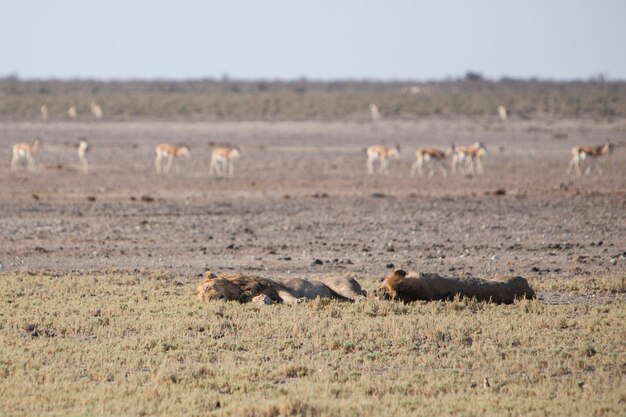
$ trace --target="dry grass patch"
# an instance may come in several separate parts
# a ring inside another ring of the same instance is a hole
[[[529,280],[532,286],[537,288],[540,291],[553,291],[572,292],[582,295],[596,293],[626,294],[626,273],[597,273],[592,275],[582,276],[575,276],[570,279],[565,279],[552,276],[537,278]]]
[[[4,275],[0,292],[0,404],[1,415],[236,415],[259,416],[300,415],[428,415],[433,414],[498,415],[538,414],[563,415],[620,415],[626,405],[625,372],[626,308],[623,302],[600,306],[580,305],[546,305],[536,301],[524,301],[508,306],[462,301],[404,304],[370,298],[364,302],[351,304],[320,300],[305,304],[261,306],[232,303],[199,303],[193,298],[194,284],[159,275],[151,279],[120,275],[72,277]]]

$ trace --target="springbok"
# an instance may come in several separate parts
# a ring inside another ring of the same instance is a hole
[[[184,156],[188,157],[190,153],[189,147],[185,146],[177,146],[169,144],[159,144],[156,148],[156,157],[155,162],[156,170],[158,174],[164,173],[168,173],[172,166],[175,157],[179,157]],[[168,161],[164,169],[162,168],[161,161],[166,157]]]
[[[77,115],[77,110],[75,106],[76,105],[71,105],[68,110],[67,113],[71,120],[72,119],[76,119]]]
[[[614,145],[610,143],[597,146],[575,146],[571,151],[573,156],[571,160],[567,172],[569,176],[574,166],[579,177],[582,173],[579,164],[580,161],[584,161],[585,159],[589,159],[589,164],[585,172],[586,175],[589,175],[595,162],[601,176],[603,173],[599,160],[600,157],[610,154],[613,151]]]
[[[369,105],[372,122],[374,122],[378,121],[381,117],[380,113],[377,105],[372,103],[372,104]]]
[[[414,86],[409,86],[401,88],[401,92],[405,94],[411,94],[415,95],[420,94],[421,90],[421,87],[417,85],[412,85]]]
[[[450,149],[453,156],[452,155],[451,171],[452,175],[456,175],[456,166],[460,161],[461,163],[465,162],[466,166],[469,170],[471,174],[474,174],[474,165],[476,165],[476,173],[481,176],[484,172],[481,160],[487,153],[486,147],[480,142],[476,142],[469,146],[459,147],[452,145]]]
[[[92,114],[95,118],[99,120],[102,119],[103,115],[103,111],[100,105],[98,104],[94,101],[92,101],[91,104],[91,108]]]
[[[214,175],[219,177],[228,174],[231,178],[234,174],[234,160],[240,157],[241,153],[238,147],[218,147],[213,149],[209,170],[209,175],[212,176]]]
[[[47,122],[49,118],[48,109],[46,104],[43,104],[40,109],[42,120],[45,122]]]
[[[411,172],[411,176],[415,176],[415,172],[417,171],[420,177],[425,175],[422,169],[424,162],[431,162],[429,174],[431,178],[434,174],[434,168],[431,164],[435,164],[440,170],[443,176],[447,178],[447,172],[443,162],[451,152],[451,149],[445,152],[438,149],[432,148],[418,147],[415,152],[416,160],[412,166]]]
[[[80,137],[79,139],[79,143],[77,149],[80,164],[83,174],[87,174],[88,172],[88,165],[86,157],[87,153],[89,149],[89,145],[84,137]]]
[[[506,121],[508,116],[507,111],[507,109],[503,106],[501,105],[497,107],[497,111],[500,119],[502,121]]]
[[[397,144],[395,147],[388,147],[377,145],[373,145],[368,147],[366,151],[368,159],[367,160],[367,168],[369,174],[374,174],[374,161],[379,160],[380,162],[379,173],[388,173],[388,162],[390,158],[398,159],[400,156],[400,148]]]
[[[23,143],[14,144],[13,149],[13,155],[11,163],[11,169],[12,171],[16,170],[18,161],[21,159],[26,159],[28,162],[28,167],[29,171],[33,171],[35,167],[35,163],[33,155],[39,150],[40,144],[40,140],[38,137],[34,140],[33,144]]]

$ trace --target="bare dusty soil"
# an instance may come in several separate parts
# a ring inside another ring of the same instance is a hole
[[[258,271],[266,276],[311,275],[333,271],[352,271],[367,280],[381,277],[390,266],[455,275],[468,273],[486,277],[514,274],[535,278],[546,276],[564,278],[605,273],[626,274],[626,121],[598,122],[583,120],[516,120],[427,118],[418,121],[346,122],[236,122],[192,123],[175,122],[85,123],[1,122],[0,127],[0,271],[69,273],[164,270],[192,280],[205,269]],[[481,140],[490,152],[484,161],[485,176],[409,177],[415,146],[447,147],[450,143],[467,144]],[[605,173],[581,178],[565,175],[572,145],[597,144],[609,141],[617,144],[615,152],[601,162]],[[233,179],[209,178],[208,170],[211,148],[216,143],[239,145],[242,153]],[[366,175],[364,147],[376,143],[401,145],[402,159],[391,162],[389,175]],[[154,147],[163,141],[190,145],[192,157],[178,159],[171,175],[159,176],[154,171]],[[30,142],[38,134],[44,146],[36,156],[38,170],[30,174],[23,165],[15,174],[10,171],[11,145],[17,142]],[[79,136],[86,136],[92,147],[89,157],[91,173],[80,175],[75,147]],[[558,299],[558,295],[543,293],[544,299]]]

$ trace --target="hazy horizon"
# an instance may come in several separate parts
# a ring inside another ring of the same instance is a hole
[[[423,82],[460,79],[470,70],[494,81],[504,78],[549,81],[583,81],[602,77],[608,81],[626,81],[626,57],[622,52],[626,31],[621,21],[626,14],[626,1],[602,0],[590,4],[581,0],[528,1],[521,4],[512,0],[467,2],[452,0],[418,2],[397,0],[369,5],[353,0],[298,4],[284,0],[271,0],[261,3],[238,0],[226,3],[191,1],[180,2],[137,0],[131,3],[115,0],[103,4],[68,0],[40,4],[34,0],[3,4],[0,16],[0,45],[4,51],[0,64],[0,77],[17,76],[19,80],[173,81],[230,79],[240,81],[290,81],[304,79],[313,82],[351,81],[396,82],[408,81]]]

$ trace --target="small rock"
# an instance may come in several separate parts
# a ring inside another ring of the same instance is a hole
[[[311,266],[322,265],[323,263],[324,262],[320,259],[316,259],[318,258],[314,259],[311,263]]]
[[[392,263],[388,263],[387,265],[386,263],[386,268],[388,269],[392,269],[394,268],[394,264]]]

